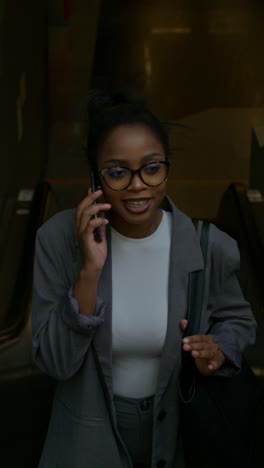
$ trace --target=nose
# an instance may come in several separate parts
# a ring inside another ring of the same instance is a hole
[[[145,183],[141,180],[139,173],[134,173],[132,177],[131,183],[130,184],[127,188],[127,190],[135,191],[139,191],[143,190],[147,187]]]

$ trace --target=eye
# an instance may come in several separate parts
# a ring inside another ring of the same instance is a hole
[[[107,172],[108,176],[114,179],[118,179],[127,176],[129,173],[129,169],[120,167],[115,167],[107,170]]]
[[[152,163],[145,165],[143,169],[144,173],[145,173],[149,175],[154,175],[158,173],[161,169],[161,165],[158,163]]]

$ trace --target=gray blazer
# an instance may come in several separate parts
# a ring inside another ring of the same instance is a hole
[[[56,388],[48,432],[38,468],[132,468],[132,462],[125,445],[118,432],[113,401],[112,381],[111,284],[111,252],[110,231],[108,227],[108,256],[100,278],[96,316],[88,317],[78,314],[70,302],[68,292],[78,278],[82,264],[82,256],[75,233],[75,210],[67,210],[57,214],[45,223],[38,231],[36,241],[33,294],[33,355],[37,366],[58,381]],[[167,334],[162,354],[154,404],[153,454],[151,467],[184,468],[179,426],[178,389],[178,378],[181,365],[181,345],[182,335],[180,320],[186,318],[188,278],[189,273],[204,267],[198,237],[190,218],[177,209],[170,200],[166,199],[167,209],[172,212],[172,237],[169,280],[169,301]],[[235,241],[211,224],[206,269],[206,284],[200,332],[212,334],[234,365],[225,364],[220,373],[234,372],[239,363],[240,354],[248,344],[253,343],[255,338],[255,321],[249,307],[241,292],[236,276],[239,265],[239,254]]]

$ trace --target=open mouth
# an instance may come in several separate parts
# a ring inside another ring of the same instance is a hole
[[[151,198],[143,199],[133,199],[123,200],[125,206],[128,211],[134,213],[142,213],[146,211],[147,211],[151,204],[152,200]]]

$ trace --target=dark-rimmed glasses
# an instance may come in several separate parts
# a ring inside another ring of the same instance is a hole
[[[156,161],[154,162],[148,163],[142,166],[138,170],[133,170],[129,168],[116,166],[110,168],[100,169],[98,171],[101,176],[106,184],[110,189],[118,191],[126,189],[130,185],[135,174],[138,174],[142,182],[147,185],[153,187],[158,186],[164,182],[167,178],[168,173],[170,165],[169,161]]]

